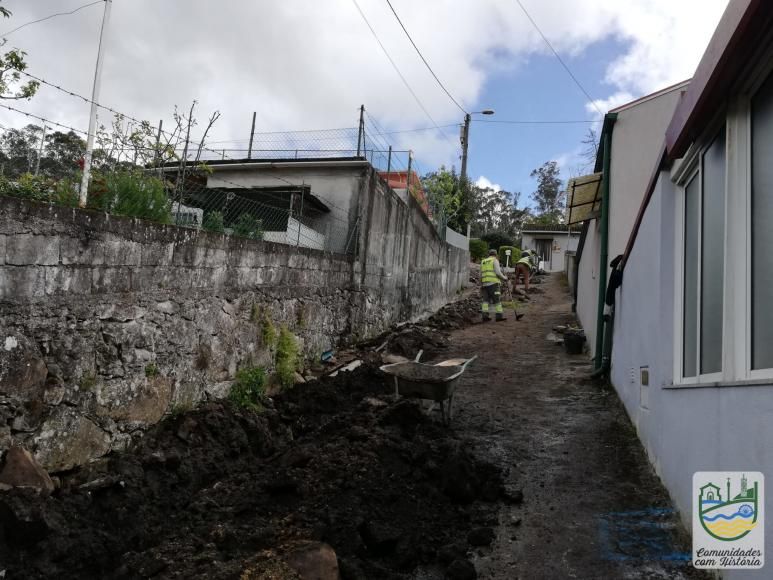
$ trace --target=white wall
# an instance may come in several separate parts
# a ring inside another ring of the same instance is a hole
[[[571,236],[566,232],[522,232],[522,249],[531,249],[536,250],[536,239],[546,239],[553,240],[553,246],[559,249],[553,249],[551,255],[551,261],[545,264],[545,271],[550,272],[564,272],[566,264],[565,253],[567,250],[572,251],[576,250],[579,238],[579,225],[576,231],[571,231]]]
[[[669,92],[640,102],[618,111],[618,117],[613,129],[611,145],[610,204],[607,273],[609,278],[608,262],[624,252],[664,140],[664,135],[681,94],[681,89],[677,88]],[[578,317],[585,330],[592,356],[596,355],[595,349],[600,258],[600,240],[598,236],[599,224],[597,219],[592,221],[579,266],[577,309]]]
[[[325,235],[318,232],[302,224],[295,219],[289,218],[286,231],[278,232],[268,231],[263,233],[263,240],[270,242],[278,243],[321,250],[325,250]]]
[[[254,169],[217,169],[208,179],[208,187],[232,188],[236,186],[253,187],[272,187],[304,184],[310,187],[311,193],[320,198],[332,211],[314,220],[315,228],[326,235],[328,242],[327,251],[345,253],[350,230],[355,224],[358,209],[357,202],[367,164],[363,162],[359,165],[348,165],[321,167],[285,166],[278,168],[256,165]]]
[[[673,388],[674,328],[675,191],[667,173],[662,173],[624,272],[623,286],[618,290],[612,358],[612,381],[622,400],[655,468],[671,495],[687,528],[691,525],[692,493],[692,476],[695,471],[762,471],[769,486],[773,484],[773,385]],[[726,571],[723,577],[734,580],[770,578],[773,561],[773,533],[766,535],[767,564],[761,571]],[[649,367],[650,385],[647,389],[648,408],[642,405],[639,368]],[[773,513],[773,494],[767,494],[765,508],[768,514]]]
[[[465,235],[463,235],[448,227],[446,227],[446,236],[445,241],[449,244],[469,252],[469,238]]]
[[[591,357],[595,356],[599,274],[600,256],[600,236],[598,220],[593,220],[589,226],[578,268],[577,295],[576,313],[581,325],[585,331],[587,339],[586,343],[590,350]]]

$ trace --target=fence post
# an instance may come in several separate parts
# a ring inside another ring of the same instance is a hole
[[[388,153],[387,175],[387,182],[389,179],[389,174],[391,171],[391,164],[392,150],[392,146],[390,145],[389,144]]]
[[[254,135],[255,131],[256,117],[256,112],[253,112],[251,132],[250,135],[248,152],[247,159],[251,159]]]
[[[410,184],[412,168],[412,152],[410,149],[408,152],[408,158],[407,181],[407,190],[408,196],[411,196]]]
[[[298,217],[298,231],[297,242],[296,247],[299,247],[300,243],[300,239],[302,224],[303,226],[301,219],[303,214],[303,210],[305,193],[305,186],[301,188],[301,200],[300,211]]]
[[[45,122],[43,125],[40,145],[37,158],[35,173],[36,177],[39,174],[42,154],[43,154],[45,140],[46,128]]]
[[[361,105],[360,110],[360,114],[358,130],[357,158],[359,157],[364,144],[364,114],[365,110],[364,105]]]

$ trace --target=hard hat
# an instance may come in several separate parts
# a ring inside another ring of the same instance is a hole
[[[496,256],[498,254],[497,251],[498,250],[492,249],[490,250],[489,251],[489,255],[492,256]]]

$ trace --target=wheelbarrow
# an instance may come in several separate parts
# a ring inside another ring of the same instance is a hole
[[[431,413],[434,408],[435,404],[439,404],[442,419],[444,424],[448,425],[451,419],[454,396],[458,381],[468,365],[478,357],[467,359],[458,358],[445,361],[432,365],[418,362],[424,351],[419,351],[414,361],[400,362],[381,366],[379,370],[394,377],[396,397],[416,398],[433,401],[432,405],[427,412]]]

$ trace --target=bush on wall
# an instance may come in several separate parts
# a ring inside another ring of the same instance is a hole
[[[471,259],[475,261],[479,261],[485,257],[488,253],[489,249],[489,244],[483,240],[477,239],[471,239],[469,243],[469,250],[471,255]]]

